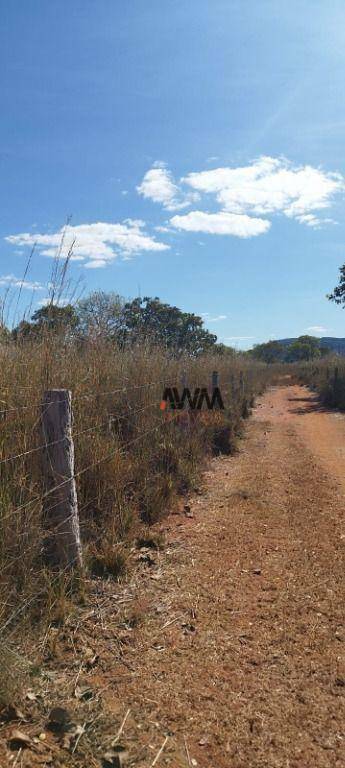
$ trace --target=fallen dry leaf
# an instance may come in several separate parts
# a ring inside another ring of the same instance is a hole
[[[15,728],[11,734],[8,740],[10,747],[14,749],[20,749],[31,746],[33,744],[32,740],[29,735]]]

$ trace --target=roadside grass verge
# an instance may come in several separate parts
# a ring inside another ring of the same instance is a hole
[[[122,350],[107,342],[93,341],[79,346],[52,335],[40,341],[2,345],[0,352],[1,429],[0,446],[0,630],[5,644],[15,641],[19,646],[24,638],[53,624],[62,625],[76,599],[87,600],[83,576],[77,590],[71,588],[70,581],[50,572],[43,558],[44,525],[42,521],[41,406],[44,390],[52,388],[68,388],[72,393],[76,473],[88,467],[77,479],[79,513],[86,568],[89,576],[119,579],[125,578],[129,550],[135,540],[168,511],[178,494],[185,493],[197,482],[207,457],[213,454],[233,452],[240,433],[242,420],[248,416],[256,394],[263,391],[268,374],[267,367],[240,357],[207,356],[198,358],[176,358],[161,349],[146,344]],[[187,378],[189,388],[209,386],[212,370],[218,370],[225,411],[201,412],[193,417],[185,411],[164,414],[159,408],[165,385],[181,386],[181,380]]]

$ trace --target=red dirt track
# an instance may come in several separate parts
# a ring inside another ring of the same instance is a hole
[[[344,655],[345,555],[344,487],[345,449],[345,421],[343,415],[321,411],[314,396],[304,387],[292,386],[273,389],[260,400],[237,457],[216,459],[207,477],[206,494],[191,501],[194,519],[188,519],[176,530],[176,516],[169,519],[167,534],[174,544],[172,563],[164,562],[163,597],[171,601],[166,619],[183,616],[160,634],[158,653],[152,646],[139,661],[134,650],[132,659],[140,685],[134,682],[132,692],[126,692],[128,704],[139,689],[142,704],[151,700],[151,718],[163,732],[174,734],[160,765],[177,766],[187,765],[182,735],[187,740],[189,757],[201,768],[320,768],[345,766],[345,659]],[[184,622],[196,629],[180,630]],[[149,596],[154,603],[155,588]]]

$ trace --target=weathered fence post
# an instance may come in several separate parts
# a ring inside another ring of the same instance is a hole
[[[215,394],[215,390],[219,388],[219,375],[218,371],[214,371],[212,372],[211,381],[211,402],[213,403],[213,407],[216,407],[217,411],[219,408],[219,400],[214,400]]]
[[[244,376],[242,371],[240,371],[239,377],[240,387],[240,391],[242,396],[244,396],[245,386],[244,380]]]
[[[219,386],[219,375],[217,371],[213,371],[212,374],[212,389],[213,389]]]
[[[231,374],[231,398],[232,404],[235,404],[236,400],[236,385],[235,378],[234,374]]]
[[[181,374],[181,384],[183,389],[185,389],[188,385],[188,379],[186,370],[183,370]]]
[[[44,394],[42,406],[42,428],[44,445],[43,454],[44,490],[46,495],[44,499],[44,523],[49,533],[46,542],[46,552],[52,565],[63,568],[82,567],[82,550],[81,546],[76,486],[74,475],[74,447],[72,435],[72,418],[71,391],[63,389],[47,390]]]

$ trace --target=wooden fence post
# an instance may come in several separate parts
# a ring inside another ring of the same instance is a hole
[[[215,389],[220,387],[219,386],[219,375],[218,371],[214,371],[212,372],[211,381],[211,396],[213,399]],[[217,400],[214,406],[218,411],[219,405],[219,404],[218,400]]]
[[[235,378],[234,374],[231,374],[231,397],[232,403],[233,405],[236,401],[236,385]]]
[[[239,377],[240,387],[241,395],[244,396],[245,387],[244,380],[243,372],[241,370],[240,373]]]
[[[186,370],[183,370],[181,374],[181,384],[183,389],[185,389],[188,385],[188,379]]]
[[[213,371],[212,374],[212,389],[213,389],[219,386],[219,375],[217,371]]]
[[[82,558],[76,486],[74,475],[74,447],[72,435],[72,418],[71,391],[63,389],[47,390],[44,394],[42,406],[42,428],[44,445],[43,454],[44,490],[47,495],[44,499],[44,523],[49,532],[46,543],[46,552],[52,565],[62,568],[82,567]]]
[[[190,408],[186,406],[186,401],[184,401],[183,408],[183,414],[181,414],[181,420],[180,425],[182,430],[184,430],[188,434],[190,434],[191,426],[191,413]],[[181,373],[180,380],[181,385],[182,389],[182,395],[184,390],[188,387],[188,376],[187,372],[184,368]]]

